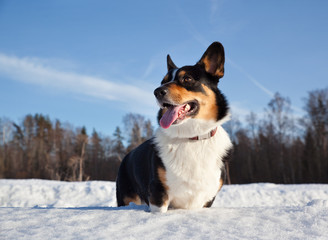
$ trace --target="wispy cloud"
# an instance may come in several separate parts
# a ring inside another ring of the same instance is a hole
[[[219,14],[221,13],[225,0],[210,0],[210,11],[209,20],[211,24],[215,23],[217,19]]]
[[[266,95],[272,99],[274,96],[275,95],[274,92],[267,88],[263,85],[251,75],[247,72],[241,67],[237,64],[232,61],[232,60],[228,58],[227,60],[229,64],[239,71],[260,90],[266,94]],[[304,110],[296,106],[292,105],[291,104],[291,108],[294,112],[295,116],[301,116],[304,114]]]
[[[194,26],[190,19],[187,16],[182,10],[181,8],[176,8],[177,12],[178,11],[179,15],[182,19],[184,24],[186,25],[187,29],[192,37],[201,44],[205,47],[207,47],[209,42]],[[232,61],[231,59],[227,58],[227,62],[236,69],[244,75],[245,75],[248,80],[249,80],[262,91],[270,97],[272,98],[274,95],[274,93],[263,85],[241,67]],[[221,8],[224,1],[220,0],[211,0],[210,3],[211,3],[210,8],[210,20],[216,15],[217,15],[218,10]]]
[[[193,39],[205,47],[207,47],[210,42],[197,30],[191,20],[184,12],[181,8],[177,7],[176,6],[176,10],[181,18],[182,22],[186,27],[187,30]],[[226,57],[226,61],[234,68],[241,73],[252,83],[261,91],[267,95],[271,100],[274,96],[274,92],[270,90],[270,89],[266,87],[259,81],[246,71],[240,66],[231,60],[230,58]],[[209,24],[214,24],[218,18],[225,2],[225,0],[211,0],[210,5]],[[231,103],[231,109],[233,113],[243,118],[250,113],[249,109],[242,107],[242,104],[235,102]],[[243,23],[237,23],[232,24],[230,23],[228,28],[226,25],[224,29],[229,29],[233,28],[237,31]],[[293,105],[291,105],[292,110],[298,115],[302,115],[304,111],[301,109]],[[219,31],[223,31],[222,28],[223,26],[221,26]],[[264,113],[258,113],[261,115]]]
[[[228,58],[227,57],[227,62],[233,67],[243,74],[244,76],[256,86],[263,92],[271,98],[274,96],[274,93],[270,90],[264,86],[252,76],[248,73],[241,67],[230,59]]]
[[[148,91],[139,87],[128,84],[120,83],[120,80],[108,80],[92,76],[85,75],[72,72],[58,70],[48,65],[50,64],[43,64],[41,59],[33,58],[21,58],[14,56],[10,56],[0,53],[0,74],[14,80],[36,85],[45,87],[49,89],[54,88],[68,92],[81,94],[87,96],[105,100],[122,102],[127,103],[139,103],[149,107],[156,105],[151,91]]]
[[[176,11],[178,15],[181,19],[182,23],[185,25],[186,29],[194,40],[195,40],[205,47],[208,46],[208,42],[204,35],[199,32],[194,26],[194,25],[190,19],[185,13],[182,8],[181,8],[177,5],[175,8]]]

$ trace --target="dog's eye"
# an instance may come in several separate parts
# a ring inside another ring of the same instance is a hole
[[[182,78],[182,82],[185,83],[190,84],[194,82],[194,79],[189,76],[185,76]]]

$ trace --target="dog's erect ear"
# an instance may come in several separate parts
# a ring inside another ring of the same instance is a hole
[[[198,64],[204,67],[207,72],[214,76],[218,78],[222,78],[224,75],[224,66],[225,58],[224,49],[221,43],[217,42],[213,42],[208,48],[205,52],[202,57],[197,64]]]
[[[177,69],[177,67],[173,62],[170,56],[171,55],[167,55],[167,67],[168,71],[172,70],[173,69]]]

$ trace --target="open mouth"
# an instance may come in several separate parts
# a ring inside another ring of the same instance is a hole
[[[170,127],[173,124],[177,124],[189,117],[190,117],[194,116],[197,112],[199,108],[199,104],[197,100],[193,100],[180,105],[172,105],[174,104],[163,102],[165,103],[160,104],[161,109],[166,109],[165,113],[163,115],[160,120],[160,124],[162,128],[166,129]]]

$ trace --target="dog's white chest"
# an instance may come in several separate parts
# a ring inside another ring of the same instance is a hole
[[[185,209],[201,208],[215,197],[218,191],[220,186],[221,168],[223,165],[222,159],[225,155],[227,150],[231,148],[231,143],[225,131],[219,126],[218,132],[215,136],[209,139],[195,141],[191,141],[187,139],[173,139],[161,134],[157,133],[156,140],[160,155],[166,170],[166,180],[167,182],[170,205],[175,208],[187,208]]]
[[[181,159],[177,160],[178,164],[168,166],[165,164],[167,171],[167,184],[169,189],[168,192],[170,203],[170,205],[176,208],[186,208],[190,209],[195,208],[201,208],[217,194],[220,182],[221,172],[219,164],[212,161],[209,164],[199,158],[197,163],[196,155],[192,153],[185,156],[185,160]]]

